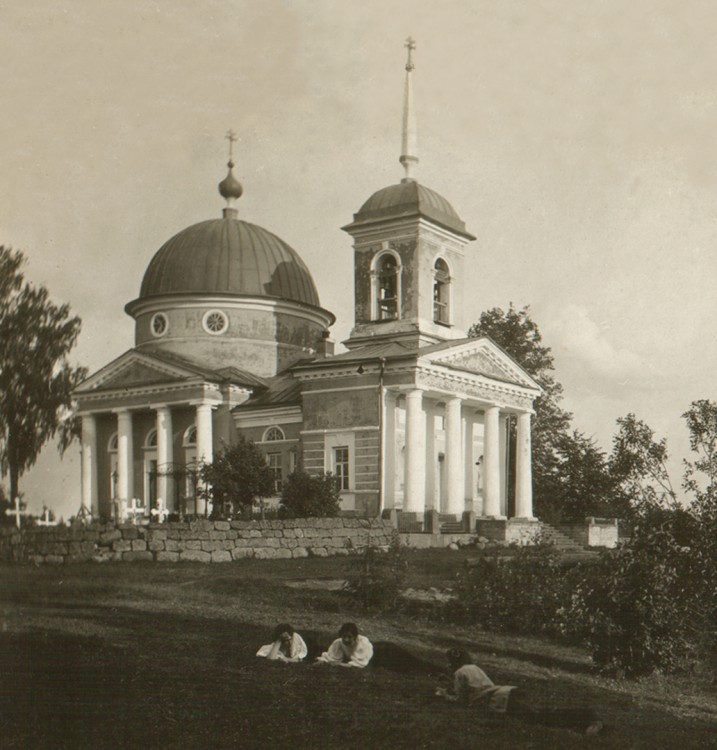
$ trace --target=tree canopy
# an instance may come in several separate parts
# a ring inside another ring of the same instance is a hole
[[[340,507],[340,494],[336,478],[330,473],[311,475],[303,471],[296,471],[290,475],[282,490],[281,509],[283,514],[292,517],[332,517],[338,515]]]
[[[3,476],[10,475],[10,498],[17,497],[19,480],[23,473],[34,464],[43,446],[60,430],[62,434],[61,449],[67,446],[72,431],[72,391],[88,375],[85,368],[72,366],[66,358],[76,342],[81,326],[80,318],[71,315],[69,304],[57,305],[50,301],[48,291],[44,286],[36,287],[25,280],[22,270],[25,260],[23,253],[0,246],[0,391],[0,466]]]
[[[547,521],[580,520],[587,515],[621,515],[625,502],[624,498],[616,489],[617,484],[611,475],[605,455],[591,438],[578,431],[571,430],[572,414],[561,407],[563,387],[556,379],[554,361],[551,349],[544,344],[539,328],[530,316],[529,306],[518,310],[511,303],[507,311],[497,307],[482,313],[478,322],[471,326],[468,336],[477,337],[487,336],[514,358],[540,385],[544,392],[533,402],[535,412],[532,421],[533,485],[534,509],[537,515]],[[508,486],[509,498],[514,494],[512,479]],[[515,451],[511,450],[511,460],[514,461]],[[512,445],[515,437],[512,429]]]
[[[643,421],[637,418],[634,413],[630,413],[617,420],[618,431],[613,439],[613,448],[609,463],[611,472],[633,504],[658,503],[665,499],[673,503],[677,498],[667,468],[668,453],[666,440],[656,438],[653,430]]]
[[[215,454],[213,462],[204,466],[201,471],[202,477],[209,485],[213,504],[213,514],[221,515],[228,511],[236,511],[242,506],[251,506],[255,499],[274,495],[274,481],[272,473],[261,450],[250,440],[241,436],[236,444],[226,446]]]

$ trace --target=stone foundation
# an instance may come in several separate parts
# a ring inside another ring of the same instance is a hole
[[[619,529],[618,518],[605,518],[587,517],[583,523],[563,524],[558,524],[554,527],[584,547],[592,547],[613,548],[617,545],[619,538]]]
[[[502,542],[523,545],[533,544],[540,528],[540,522],[534,518],[512,518],[508,519],[476,518],[476,533],[490,541]]]
[[[390,521],[349,518],[313,518],[261,521],[220,521],[200,520],[189,523],[150,524],[145,526],[104,524],[85,526],[17,529],[13,527],[0,528],[0,560],[37,563],[110,562],[154,561],[159,562],[197,561],[202,562],[227,562],[247,558],[267,559],[318,556],[346,555],[366,547],[369,543],[380,548],[387,548],[395,532]]]

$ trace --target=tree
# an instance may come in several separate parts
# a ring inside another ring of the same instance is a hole
[[[204,482],[209,485],[215,514],[223,514],[228,509],[235,512],[240,506],[251,507],[255,499],[266,497],[274,494],[274,478],[264,455],[254,443],[241,436],[236,444],[225,446],[216,454],[212,463],[203,466],[200,473]]]
[[[703,400],[693,402],[683,415],[689,431],[693,459],[684,461],[685,470],[683,484],[690,501],[688,505],[678,499],[667,469],[667,440],[657,438],[651,427],[631,413],[619,420],[610,461],[611,470],[621,483],[624,494],[632,500],[630,537],[614,551],[603,556],[595,576],[576,588],[572,610],[573,621],[581,623],[597,664],[616,667],[634,674],[659,669],[669,672],[692,667],[696,661],[706,662],[711,673],[717,663],[717,454],[717,404]]]
[[[611,473],[620,482],[624,493],[633,504],[659,504],[666,500],[668,504],[676,502],[676,495],[667,468],[668,451],[665,438],[656,439],[654,431],[633,413],[617,419],[618,431],[613,439],[613,449],[609,463]]]
[[[684,488],[693,494],[693,509],[701,514],[714,511],[717,500],[717,405],[707,400],[699,400],[692,403],[688,411],[681,416],[686,420],[690,435],[690,449],[698,456],[692,461],[685,460]]]
[[[532,422],[532,453],[534,510],[544,520],[582,520],[587,515],[619,515],[623,507],[622,499],[616,492],[616,483],[610,476],[605,456],[591,439],[579,432],[570,430],[572,415],[560,406],[563,387],[555,378],[554,359],[550,348],[544,345],[539,328],[530,316],[529,306],[518,310],[511,303],[507,312],[497,307],[482,313],[478,322],[469,329],[469,337],[487,336],[510,355],[539,383],[544,392],[534,402],[535,413]],[[515,428],[511,424],[511,464],[515,459]],[[510,471],[508,493],[510,500],[514,495],[514,485]]]
[[[10,498],[18,496],[19,479],[35,462],[43,446],[60,430],[64,436],[59,448],[66,449],[71,431],[66,426],[72,419],[72,391],[87,375],[87,368],[71,366],[66,358],[75,344],[82,325],[79,317],[71,316],[69,305],[56,305],[50,301],[46,287],[37,288],[25,280],[21,269],[25,261],[23,253],[0,246],[0,398],[0,466],[3,476],[9,475]]]
[[[340,495],[336,478],[330,473],[318,475],[312,475],[302,471],[298,471],[290,474],[282,491],[281,509],[285,514],[295,517],[332,517],[338,515],[340,504]]]
[[[713,667],[717,666],[717,404],[707,400],[700,400],[692,403],[689,409],[682,416],[686,420],[690,435],[690,447],[696,458],[684,461],[685,472],[682,487],[693,496],[689,510],[696,523],[696,533],[691,541],[691,551],[695,562],[696,578],[701,584],[696,620],[699,624],[701,636],[700,650],[708,655]]]

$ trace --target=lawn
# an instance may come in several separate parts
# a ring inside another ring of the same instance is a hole
[[[367,615],[352,608],[340,592],[285,584],[343,578],[352,562],[348,557],[267,561],[251,560],[226,564],[83,564],[54,567],[0,566],[0,748],[10,748],[406,748],[625,748],[661,750],[717,747],[717,709],[714,684],[654,677],[638,682],[610,680],[593,673],[587,654],[537,639],[516,638],[399,615]],[[288,620],[328,642],[342,621],[355,620],[370,639],[396,642],[442,669],[442,653],[450,644],[468,647],[496,682],[519,685],[546,704],[573,703],[594,705],[609,727],[604,735],[588,738],[563,730],[542,728],[446,703],[434,697],[437,676],[405,675],[384,669],[348,670],[323,666],[273,664],[253,656],[278,620]],[[411,587],[443,586],[451,581],[465,554],[426,549],[412,554]]]

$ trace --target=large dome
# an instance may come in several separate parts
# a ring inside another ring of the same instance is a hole
[[[465,224],[452,206],[443,196],[412,179],[407,179],[397,184],[386,187],[376,192],[365,202],[354,216],[354,222],[346,228],[355,227],[395,218],[403,218],[417,215],[422,216],[475,240],[466,230]]]
[[[143,278],[139,299],[181,293],[218,294],[265,296],[293,301],[319,307],[319,297],[310,272],[295,250],[271,232],[253,224],[230,217],[200,222],[184,229],[170,239],[159,249],[150,262]]]

